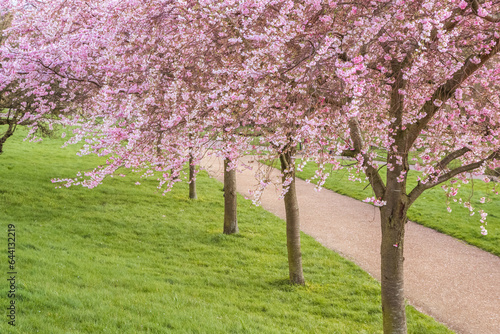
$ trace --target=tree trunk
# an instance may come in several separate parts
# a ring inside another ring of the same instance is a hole
[[[228,171],[229,165],[229,160],[224,158],[224,229],[223,234],[231,234],[238,233],[237,214],[237,202],[236,179],[236,170],[234,169]]]
[[[403,198],[402,198],[391,207],[389,201],[386,206],[382,207],[380,212],[381,216],[382,233],[381,252],[381,290],[384,334],[407,334],[407,329],[405,308],[403,258],[404,242],[404,233],[405,229],[407,206]]]
[[[193,162],[193,157],[190,153],[189,164],[189,198],[192,199],[197,199],[196,185],[195,174],[195,166]]]
[[[283,174],[283,184],[286,184],[287,180],[291,180],[288,190],[285,195],[284,199],[286,214],[286,228],[287,246],[289,269],[289,276],[292,284],[305,285],[305,280],[303,274],[300,244],[300,229],[299,208],[296,194],[295,181],[295,170],[292,159],[292,152],[287,152],[280,155],[281,166],[281,170]]]

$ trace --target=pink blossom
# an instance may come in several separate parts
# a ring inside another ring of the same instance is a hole
[[[477,11],[477,14],[481,17],[485,17],[489,14],[488,11],[486,11],[483,7],[479,7]]]
[[[436,98],[433,102],[434,105],[438,107],[440,107],[442,105],[442,101],[437,99]]]

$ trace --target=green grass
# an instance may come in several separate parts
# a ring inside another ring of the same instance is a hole
[[[56,189],[49,179],[55,177],[73,177],[78,170],[92,168],[99,159],[75,157],[75,148],[59,149],[62,140],[47,140],[38,144],[21,143],[21,134],[6,143],[4,154],[0,156],[0,223],[2,227],[1,248],[4,255],[1,261],[0,306],[5,310],[9,302],[7,295],[7,224],[16,224],[16,301],[17,311],[16,328],[9,326],[5,314],[0,320],[0,333],[45,333],[49,334],[102,333],[381,333],[380,286],[374,279],[350,262],[323,247],[310,237],[303,235],[303,259],[307,284],[304,288],[287,284],[288,273],[284,221],[240,198],[239,215],[240,235],[228,236],[222,234],[223,201],[221,184],[203,174],[198,179],[199,200],[187,201],[187,183],[179,184],[165,197],[155,192],[156,180],[142,181],[142,186],[135,186],[136,177],[114,178],[91,190],[76,187]],[[444,327],[408,306],[409,333],[452,333]]]
[[[447,212],[447,196],[440,186],[425,191],[412,206],[408,213],[408,218],[413,221],[464,241],[496,255],[500,257],[500,212],[499,197],[492,192],[492,183],[486,183],[480,180],[474,180],[473,184],[462,185],[456,198],[461,198],[465,201],[471,200],[473,207],[483,210],[488,213],[487,222],[488,235],[482,235],[480,230],[479,213],[470,217],[469,210],[457,203],[452,202],[450,206],[452,213]],[[347,170],[333,171],[323,187],[344,195],[361,200],[374,196],[372,188],[362,175],[361,182],[348,181],[349,173]],[[315,174],[316,164],[309,162],[297,176],[303,179],[309,179]],[[408,189],[412,189],[416,184],[416,178],[419,173],[415,171],[410,171],[408,179]],[[490,198],[483,205],[479,201],[481,197]],[[381,174],[385,181],[385,169],[381,169]]]

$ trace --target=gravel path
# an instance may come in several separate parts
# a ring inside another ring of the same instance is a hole
[[[491,334],[500,334],[500,258],[463,242],[412,222],[408,222],[406,231],[405,246],[405,288],[408,302],[424,313],[428,314],[458,333]],[[300,211],[302,231],[312,236],[322,244],[354,262],[374,277],[380,281],[380,242],[381,236],[378,209],[370,205],[325,189],[318,192],[314,190],[314,186],[298,179],[296,183]],[[283,201],[278,199],[278,193],[271,185],[262,195],[261,206],[281,218],[286,219]],[[238,191],[244,195],[248,195],[248,189],[255,189],[257,182],[252,171],[247,170],[237,174]],[[222,181],[223,172],[221,162],[215,158],[201,162],[211,175]],[[258,164],[249,157],[243,160],[255,168]],[[272,177],[279,181],[279,171],[273,170]]]

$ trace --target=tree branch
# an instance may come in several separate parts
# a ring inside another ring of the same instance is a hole
[[[17,126],[17,124],[15,124],[9,123],[8,129],[6,131],[2,136],[0,139],[0,154],[3,153],[3,146],[7,139],[13,135]]]
[[[493,14],[489,14],[485,16],[480,16],[478,13],[479,7],[480,9],[480,5],[479,1],[475,0],[468,0],[468,3],[471,4],[472,10],[474,14],[480,17],[481,17],[487,21],[494,23],[496,23],[500,22],[500,15],[499,13]]]
[[[494,152],[486,158],[471,164],[466,165],[455,168],[444,174],[438,177],[436,181],[430,182],[424,184],[419,181],[418,185],[410,192],[409,197],[409,204],[411,205],[424,191],[442,183],[446,181],[459,174],[466,172],[471,171],[480,167],[486,162],[491,160],[500,158],[500,149],[499,151]],[[457,158],[461,156],[471,150],[464,148],[452,153],[443,159],[439,164],[444,164],[444,161],[448,161],[446,164]],[[452,156],[456,156],[456,158],[452,158]]]
[[[45,65],[42,61],[39,61],[40,65],[48,70],[49,70],[58,76],[62,78],[63,78],[67,79],[71,81],[82,82],[88,82],[93,84],[100,88],[102,88],[102,85],[99,83],[95,81],[87,79],[81,79],[69,77],[61,74],[57,71],[54,69],[50,67]]]
[[[449,163],[465,154],[470,151],[470,149],[465,147],[461,149],[460,149],[449,154],[440,161],[437,165],[441,170],[445,168]]]
[[[316,52],[316,48],[315,48],[313,43],[309,40],[306,41],[311,45],[312,49],[312,50],[310,54],[306,56],[301,59],[295,64],[288,68],[279,71],[280,77],[284,82],[284,75],[297,67],[305,61],[313,56]]]
[[[371,184],[377,198],[383,198],[385,193],[385,186],[383,181],[377,169],[368,163],[369,159],[366,155],[361,153],[363,145],[363,141],[358,120],[355,118],[349,119],[350,134],[353,145],[354,150],[346,151],[341,155],[356,157],[355,156],[360,153],[363,157],[363,167],[365,167],[365,172]]]
[[[468,57],[461,68],[454,73],[452,77],[436,89],[431,98],[424,104],[420,110],[420,112],[426,115],[408,128],[408,147],[411,147],[423,128],[427,125],[434,116],[440,107],[436,106],[434,103],[435,100],[439,100],[443,103],[447,101],[454,93],[457,88],[476,71],[482,67],[486,62],[496,54],[497,54],[500,48],[500,39],[496,39],[496,44],[488,54],[478,55],[472,55]],[[480,58],[478,63],[470,61],[474,58]]]

